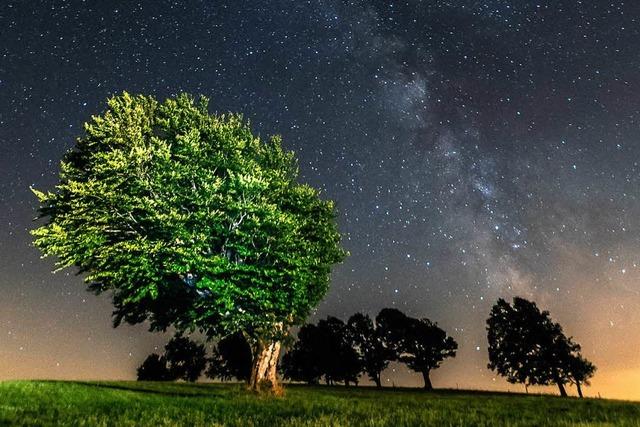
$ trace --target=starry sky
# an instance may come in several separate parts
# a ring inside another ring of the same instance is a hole
[[[210,97],[212,110],[242,112],[260,135],[282,134],[285,146],[298,154],[303,179],[337,202],[340,228],[351,256],[333,272],[332,288],[312,319],[332,314],[344,318],[359,310],[374,315],[383,307],[394,306],[413,316],[429,316],[459,341],[459,355],[433,374],[434,386],[520,390],[487,370],[485,321],[494,300],[518,295],[535,300],[583,346],[583,353],[600,368],[586,394],[640,400],[640,165],[640,3],[631,1],[505,0],[392,1],[368,0],[229,0],[147,1],[5,0],[0,8],[0,378],[134,378],[136,366],[168,337],[147,332],[145,326],[112,328],[110,299],[89,294],[74,270],[51,274],[53,260],[43,260],[29,242],[37,203],[28,186],[49,190],[56,184],[59,160],[82,131],[82,123],[103,110],[108,96],[126,91],[165,97],[185,91]],[[422,380],[396,365],[382,375],[386,384],[420,385]]]

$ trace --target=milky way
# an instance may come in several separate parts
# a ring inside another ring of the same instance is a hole
[[[331,290],[313,318],[332,314],[344,318],[358,310],[374,315],[384,306],[395,306],[412,315],[432,318],[460,342],[460,353],[434,376],[435,386],[517,389],[488,372],[484,323],[494,299],[519,295],[536,300],[583,345],[584,354],[600,367],[589,394],[640,398],[633,385],[640,379],[640,208],[639,191],[640,7],[633,2],[529,1],[229,1],[171,1],[4,1],[0,7],[0,201],[0,378],[131,378],[139,361],[167,338],[138,327],[111,329],[109,300],[89,294],[73,271],[51,274],[52,260],[41,260],[29,241],[36,204],[28,186],[46,189],[56,184],[59,160],[80,133],[82,123],[105,108],[105,98],[123,91],[153,94],[160,98],[184,91],[209,96],[214,111],[241,111],[260,135],[281,134],[288,149],[296,150],[304,179],[338,203],[340,225],[350,257],[335,270]],[[389,384],[417,385],[421,381],[397,367],[383,375]]]

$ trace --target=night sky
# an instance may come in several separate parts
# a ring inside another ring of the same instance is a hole
[[[640,85],[640,2],[631,1],[498,0],[402,1],[280,0],[258,1],[1,1],[0,9],[0,378],[135,378],[135,367],[168,337],[147,332],[145,326],[112,328],[110,298],[91,295],[73,270],[51,274],[53,259],[42,260],[27,231],[35,227],[36,201],[28,186],[49,190],[56,184],[59,162],[91,115],[104,111],[107,97],[125,91],[165,97],[185,92],[209,96],[213,112],[241,111],[260,135],[282,134],[286,147],[298,153],[303,179],[337,202],[340,228],[351,256],[334,270],[331,289],[313,319],[330,314],[345,318],[358,310],[374,315],[383,307],[394,306],[413,316],[427,316],[449,332],[460,344],[459,355],[433,374],[434,386],[524,390],[497,377],[487,369],[485,321],[495,299],[517,295],[533,299],[583,345],[583,354],[600,368],[586,394],[640,399]],[[396,367],[382,374],[387,385],[420,385],[422,379]]]

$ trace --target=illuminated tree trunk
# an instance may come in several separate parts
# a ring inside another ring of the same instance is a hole
[[[282,391],[277,378],[277,365],[281,349],[281,345],[280,341],[267,341],[259,340],[256,346],[251,375],[249,383],[250,388],[255,391],[268,391],[278,394]]]

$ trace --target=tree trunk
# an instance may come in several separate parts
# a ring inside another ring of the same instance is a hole
[[[423,371],[422,373],[424,381],[424,389],[427,390],[433,390],[433,387],[430,378],[429,373],[431,372],[427,371]]]
[[[562,397],[566,397],[567,395],[566,391],[562,382],[558,380],[557,383],[559,390],[560,394]]]
[[[580,398],[583,398],[583,395],[581,387],[580,381],[576,381],[576,385],[578,394]]]
[[[276,394],[280,394],[281,390],[277,377],[277,365],[280,353],[281,343],[278,341],[265,342],[259,339],[256,349],[254,357],[251,375],[249,383],[250,388],[255,391],[265,391],[272,392]]]
[[[375,376],[374,377],[374,381],[376,385],[377,388],[382,388],[381,380],[380,375],[380,373],[379,373]]]

